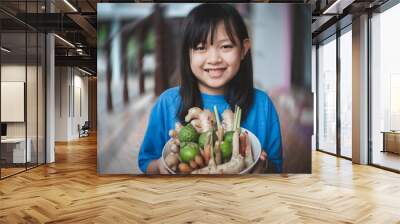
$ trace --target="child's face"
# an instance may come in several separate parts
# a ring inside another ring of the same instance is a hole
[[[213,94],[223,94],[225,85],[236,75],[239,70],[241,61],[243,59],[250,47],[250,43],[248,39],[243,41],[243,47],[230,41],[228,34],[226,33],[224,24],[220,22],[217,27],[214,36],[213,45],[211,45],[211,35],[209,32],[206,45],[201,44],[201,43],[189,52],[190,58],[190,66],[192,71],[198,80],[199,86],[199,90],[204,93]],[[240,43],[236,37],[235,42]]]

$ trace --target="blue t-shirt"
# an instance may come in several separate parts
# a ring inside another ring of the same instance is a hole
[[[181,98],[179,92],[179,87],[175,87],[169,89],[162,93],[152,108],[146,132],[140,150],[138,160],[140,169],[145,173],[148,165],[152,160],[160,159],[165,143],[169,140],[169,130],[175,128],[175,123],[179,120],[176,115],[181,103]],[[279,119],[275,108],[272,102],[266,93],[255,88],[253,104],[245,120],[241,122],[241,127],[245,128],[249,130],[258,137],[262,147],[267,153],[269,162],[273,163],[276,172],[281,172],[282,166],[282,150],[280,126]],[[223,95],[211,95],[202,93],[203,108],[212,111],[215,104],[217,106],[220,117],[225,109],[230,108]]]

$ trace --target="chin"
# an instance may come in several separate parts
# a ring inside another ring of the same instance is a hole
[[[226,83],[226,80],[211,80],[207,82],[206,81],[206,85],[210,87],[211,88],[215,89],[219,89],[223,87]]]

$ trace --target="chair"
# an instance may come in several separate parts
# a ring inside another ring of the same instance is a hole
[[[90,134],[88,132],[90,128],[89,121],[85,121],[84,125],[80,127],[79,123],[78,126],[79,134],[79,138],[82,137],[86,137]]]

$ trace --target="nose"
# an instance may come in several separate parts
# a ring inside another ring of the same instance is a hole
[[[208,52],[207,63],[212,64],[217,64],[221,62],[220,54],[219,54],[218,50],[213,47],[211,47]]]

